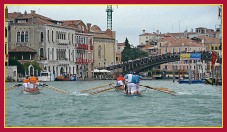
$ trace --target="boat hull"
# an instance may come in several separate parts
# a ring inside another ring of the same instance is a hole
[[[22,93],[26,95],[35,95],[40,93],[40,90],[31,91],[27,90],[22,90]]]
[[[55,81],[76,81],[76,78],[72,77],[68,78],[70,77],[58,76],[55,78]]]
[[[191,79],[191,84],[199,84],[204,83],[204,80],[192,80]],[[179,83],[182,84],[189,84],[190,82],[189,80],[180,80]]]

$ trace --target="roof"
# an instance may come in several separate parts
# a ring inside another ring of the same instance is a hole
[[[108,34],[100,33],[95,33],[94,36],[96,38],[100,38],[109,39],[113,39],[113,38],[107,35]]]
[[[96,25],[94,25],[91,27],[91,31],[94,32],[102,32],[100,27]]]
[[[196,37],[202,39],[203,39],[205,44],[212,44],[210,43],[215,44],[219,44],[220,42],[221,41],[217,38],[214,38],[203,35]]]
[[[25,52],[36,53],[37,51],[33,49],[26,46],[19,46],[13,49],[9,50],[9,52]]]
[[[34,13],[26,14],[22,14],[19,12],[15,12],[11,13],[8,13],[8,19],[22,20],[25,19],[28,21],[25,23],[16,23],[18,24],[23,25],[27,24],[25,25],[30,24],[57,24],[55,23],[59,21],[55,20],[54,20],[50,18]]]
[[[125,46],[125,43],[117,43],[117,46]]]
[[[68,26],[72,27],[77,28],[77,26],[79,23],[80,22],[83,20],[63,20],[62,23],[63,21],[63,26]]]
[[[200,47],[204,45],[201,43],[199,43],[193,40],[185,38],[182,38],[178,39],[174,37],[165,37],[163,38],[162,38],[158,41],[161,42],[165,42],[167,43],[163,45],[166,46],[172,47],[179,46],[187,46],[196,47]]]

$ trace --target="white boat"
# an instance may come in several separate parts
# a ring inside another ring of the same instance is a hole
[[[41,70],[40,75],[38,78],[39,81],[41,82],[54,81],[54,78],[52,74],[51,73],[51,72],[46,71],[42,71]]]

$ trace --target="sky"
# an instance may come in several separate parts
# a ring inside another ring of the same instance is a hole
[[[127,36],[129,43],[135,46],[139,44],[139,35],[143,33],[142,31],[145,30],[145,32],[150,33],[156,32],[158,29],[160,33],[175,32],[182,32],[186,30],[191,31],[192,28],[194,32],[196,27],[204,27],[210,29],[214,29],[222,22],[218,18],[218,5],[151,5],[123,5],[112,5],[113,11],[112,26],[112,30],[116,32],[116,39],[119,43],[123,43]],[[8,12],[20,12],[24,13],[25,9],[29,14],[31,10],[35,10],[38,14],[57,20],[82,20],[85,24],[90,23],[93,25],[98,25],[104,32],[107,28],[107,15],[106,11],[107,5],[60,5],[62,6],[56,5],[8,5]]]

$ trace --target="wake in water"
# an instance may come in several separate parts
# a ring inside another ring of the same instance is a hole
[[[70,93],[70,95],[81,96],[89,96],[89,93],[81,93],[80,91],[76,90],[75,91]]]

